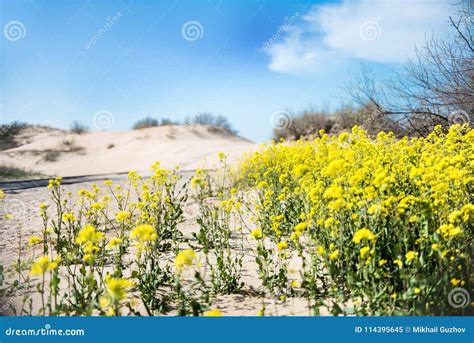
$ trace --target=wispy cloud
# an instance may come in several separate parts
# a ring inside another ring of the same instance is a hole
[[[422,45],[426,38],[433,33],[444,34],[449,30],[448,17],[451,8],[448,1],[438,0],[401,0],[397,1],[383,0],[346,0],[340,3],[316,6],[303,17],[301,21],[287,29],[285,34],[280,40],[265,48],[266,52],[270,58],[269,69],[278,72],[292,74],[310,73],[317,71],[327,63],[343,60],[356,59],[384,63],[400,63],[405,61],[414,54],[416,46]]]

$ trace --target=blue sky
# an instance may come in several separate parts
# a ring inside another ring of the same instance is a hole
[[[0,123],[16,120],[67,128],[74,119],[94,129],[94,114],[105,112],[112,116],[114,122],[106,128],[110,130],[127,130],[137,120],[146,116],[179,120],[199,112],[209,112],[227,116],[240,134],[257,141],[269,140],[272,131],[271,120],[273,113],[283,110],[299,111],[309,107],[337,107],[344,100],[341,85],[351,75],[358,72],[361,62],[374,69],[378,77],[386,77],[401,66],[428,35],[449,33],[448,17],[450,4],[441,0],[262,1],[212,0],[167,0],[157,1],[135,0],[98,1],[76,0],[0,0],[0,20],[3,34],[0,38],[1,59],[0,68]]]

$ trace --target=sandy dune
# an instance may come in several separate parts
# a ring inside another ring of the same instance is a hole
[[[29,136],[22,146],[0,152],[0,165],[10,165],[41,173],[45,175],[57,175],[66,176],[124,172],[131,170],[145,172],[151,164],[158,160],[168,169],[178,165],[183,169],[193,169],[197,167],[208,167],[215,166],[217,162],[217,152],[222,151],[228,154],[231,161],[245,153],[255,148],[255,144],[241,137],[233,136],[221,131],[217,131],[205,126],[163,126],[138,130],[119,132],[92,132],[77,134],[61,130],[42,131]]]

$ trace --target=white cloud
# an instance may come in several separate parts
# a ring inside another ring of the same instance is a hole
[[[327,63],[336,60],[355,58],[370,61],[385,63],[400,63],[405,61],[414,54],[415,46],[421,46],[427,37],[433,33],[444,34],[449,30],[448,17],[451,8],[448,1],[438,0],[345,0],[339,3],[316,6],[298,24],[288,28],[283,38],[264,49],[270,58],[269,68],[274,71],[293,74],[307,73],[316,71]]]

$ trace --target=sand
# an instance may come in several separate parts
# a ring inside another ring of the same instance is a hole
[[[130,170],[146,172],[151,164],[158,160],[167,168],[173,168],[178,165],[185,170],[199,167],[208,168],[217,164],[217,152],[222,151],[228,155],[231,162],[246,152],[255,149],[256,144],[244,138],[236,136],[201,125],[191,126],[162,126],[130,131],[116,132],[105,131],[76,134],[61,130],[38,130],[24,138],[24,144],[18,147],[0,152],[0,165],[9,165],[51,176],[57,175],[68,176],[126,172]]]

